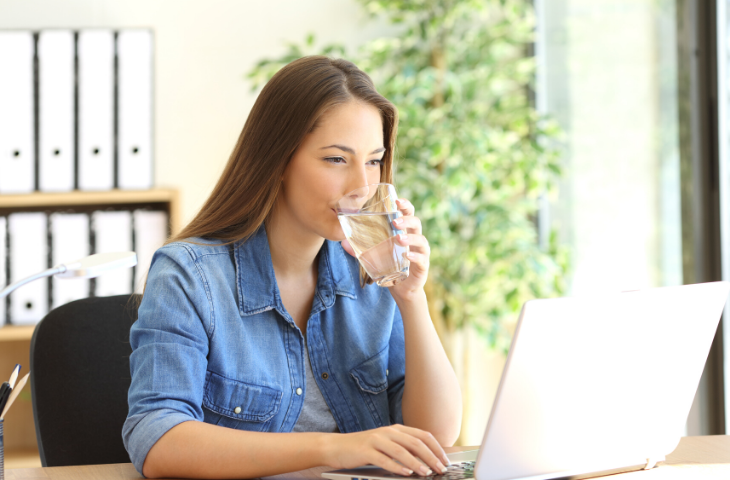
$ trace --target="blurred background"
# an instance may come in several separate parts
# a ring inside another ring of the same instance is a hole
[[[262,84],[283,64],[302,55],[323,53],[350,59],[371,75],[378,89],[400,109],[396,186],[413,202],[434,250],[428,292],[432,317],[465,391],[465,416],[459,443],[466,446],[480,443],[521,305],[526,299],[674,285],[727,279],[730,248],[728,224],[727,89],[728,25],[727,0],[696,2],[685,0],[326,0],[253,2],[246,0],[0,0],[0,30],[91,29],[151,29],[153,33],[153,189],[176,191],[171,219],[173,231],[191,220],[219,177]],[[722,434],[730,430],[730,356],[723,353],[723,336],[730,339],[720,326],[687,426],[687,434]],[[8,431],[32,431],[32,420],[6,425],[6,436],[16,435],[19,446],[33,451],[34,435]]]

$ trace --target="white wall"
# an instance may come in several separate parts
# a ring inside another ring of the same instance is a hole
[[[284,53],[287,42],[301,42],[308,32],[316,33],[318,43],[337,42],[353,47],[388,32],[388,26],[370,20],[356,0],[257,1],[237,0],[0,0],[0,29],[17,28],[39,29],[60,28],[105,27],[113,28],[146,27],[154,29],[156,46],[155,77],[155,177],[157,186],[178,188],[181,192],[183,225],[190,220],[207,197],[227,160],[255,98],[245,76],[258,60]]]

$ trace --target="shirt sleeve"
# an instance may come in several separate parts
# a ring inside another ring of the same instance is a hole
[[[403,424],[402,401],[405,383],[405,349],[404,332],[402,318],[399,309],[396,304],[395,308],[390,340],[389,345],[388,370],[388,395],[390,418],[391,424]]]
[[[138,313],[138,319],[131,328],[130,341],[133,352],[130,358],[131,384],[128,395],[129,412],[122,431],[124,444],[137,471],[141,474],[146,457],[152,446],[170,429],[185,421],[203,421],[202,401],[209,345],[209,336],[212,332],[212,306],[203,273],[196,262],[193,250],[185,244],[172,244],[159,249],[153,257],[143,298]]]

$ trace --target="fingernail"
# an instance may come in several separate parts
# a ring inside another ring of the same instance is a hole
[[[433,474],[432,470],[423,465],[420,467],[420,471],[423,475],[428,476]]]
[[[439,470],[442,474],[447,472],[447,469],[442,463],[437,461],[437,466]]]
[[[404,467],[403,469],[402,467],[402,474],[408,476],[412,475],[413,474],[413,470],[408,469]]]
[[[445,456],[444,458],[443,456],[443,461],[444,465],[448,465],[447,466],[451,464],[451,463],[447,456]]]
[[[394,224],[399,225],[402,223],[403,223],[403,219],[399,218],[393,221]]]
[[[408,239],[407,234],[399,234],[399,237],[401,241],[404,241]]]
[[[412,252],[408,251],[406,255],[408,259],[410,259],[412,260],[416,258],[416,254]]]

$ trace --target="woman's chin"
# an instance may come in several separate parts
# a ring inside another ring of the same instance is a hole
[[[333,241],[340,242],[346,239],[344,233],[339,225],[337,225],[337,228],[331,228],[327,235],[323,236],[328,240]]]
[[[338,242],[341,242],[347,238],[343,235],[336,235],[338,236],[334,236],[326,237],[327,240]]]
[[[332,241],[340,242],[346,239],[346,237],[338,220],[337,221],[336,217],[334,222],[327,222],[326,227],[322,230],[326,230],[326,234],[322,235],[325,239]]]

